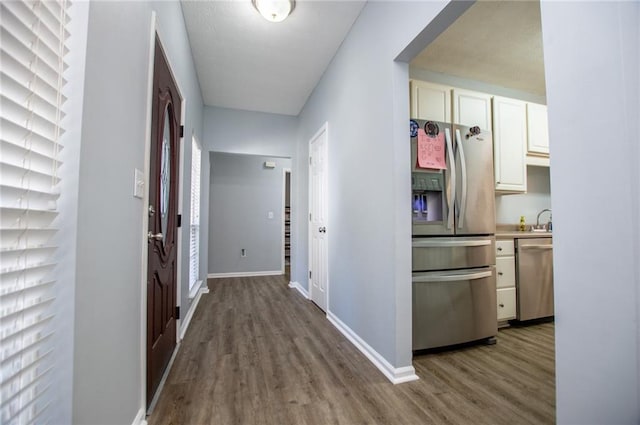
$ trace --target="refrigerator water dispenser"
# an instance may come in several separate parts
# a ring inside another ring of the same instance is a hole
[[[422,172],[420,173],[413,173],[412,178],[412,205],[413,219],[414,223],[439,222],[443,221],[443,206],[444,190],[443,176],[442,172],[426,173]]]

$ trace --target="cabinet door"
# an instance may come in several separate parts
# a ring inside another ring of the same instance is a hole
[[[515,255],[514,242],[512,238],[507,240],[497,240],[495,244],[496,248],[496,256],[509,256],[513,257]]]
[[[517,100],[499,97],[493,97],[494,134],[494,159],[496,190],[511,192],[526,192],[526,164],[525,160],[526,134],[526,108],[524,102]]]
[[[445,122],[451,122],[451,87],[415,80],[410,80],[411,106],[411,118]]]
[[[498,321],[507,320],[516,318],[516,288],[504,288],[497,290],[497,317]]]
[[[502,288],[515,287],[515,257],[511,256],[506,257],[496,257],[496,269],[497,275],[496,282],[497,288]]]
[[[491,101],[491,96],[487,94],[477,92],[458,89],[453,89],[453,123],[471,127],[478,126],[485,131],[491,131],[492,120]]]
[[[548,128],[547,107],[543,105],[531,103],[527,103],[527,146],[529,154],[549,156],[549,141]]]

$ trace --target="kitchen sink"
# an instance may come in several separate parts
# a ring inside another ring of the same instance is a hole
[[[530,230],[531,232],[540,233],[552,233],[549,231],[545,228],[536,228],[532,227]]]

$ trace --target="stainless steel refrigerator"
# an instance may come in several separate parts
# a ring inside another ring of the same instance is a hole
[[[493,342],[497,331],[495,256],[495,207],[493,167],[493,146],[491,132],[487,129],[463,126],[447,123],[414,119],[410,122],[412,153],[412,221],[413,351],[482,340]],[[437,165],[443,169],[423,168],[425,157],[435,147],[436,151],[443,147],[444,153]]]

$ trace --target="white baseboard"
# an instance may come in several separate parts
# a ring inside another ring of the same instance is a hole
[[[281,275],[284,273],[279,270],[277,271],[268,271],[246,272],[241,272],[219,273],[209,273],[207,278],[219,278],[242,277],[247,277],[266,276]]]
[[[145,409],[141,408],[138,412],[133,422],[132,421],[132,425],[147,425]]]
[[[303,297],[307,299],[311,299],[310,298],[308,291],[303,287],[302,287],[300,283],[296,281],[297,282],[289,282],[289,286],[290,288],[298,290]]]
[[[399,368],[395,368],[383,357],[370,346],[351,329],[336,316],[329,311],[326,318],[357,348],[394,384],[399,384],[420,379],[415,373],[413,366],[408,366]]]
[[[184,318],[181,322],[179,338],[181,340],[183,339],[189,326],[194,313],[202,295],[203,294],[209,293],[209,289],[206,285],[206,281],[204,281],[204,288],[201,281],[200,287],[197,292],[195,296],[194,300],[191,304],[189,309]]]

